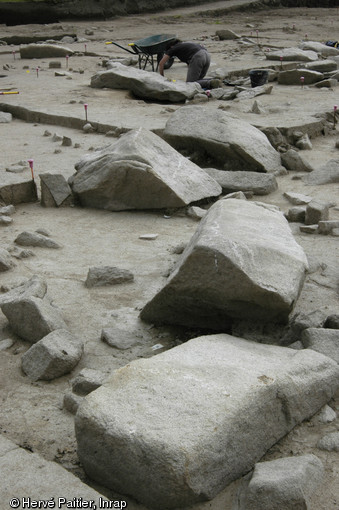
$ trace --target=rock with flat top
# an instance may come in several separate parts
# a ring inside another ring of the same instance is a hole
[[[323,480],[324,476],[324,468],[322,462],[314,455],[307,455],[282,458],[271,461],[256,463],[254,470],[253,475],[243,496],[242,501],[237,510],[298,510],[307,509],[311,503],[311,498]]]
[[[69,206],[73,204],[73,198],[71,189],[64,176],[60,174],[54,174],[47,173],[39,175],[41,182],[41,205],[45,207],[58,207]]]
[[[280,155],[272,146],[263,132],[248,123],[221,110],[212,110],[203,106],[186,106],[177,110],[166,123],[164,134],[165,139],[178,150],[184,150],[193,154],[199,159],[208,159],[211,166],[225,170],[237,171],[275,172],[281,170],[281,162]]]
[[[278,184],[275,175],[256,172],[240,171],[224,171],[211,168],[206,168],[205,171],[221,185],[223,193],[228,193],[240,191],[245,192],[251,192],[255,195],[266,195],[274,191],[278,188]]]
[[[85,156],[76,166],[77,173],[69,180],[72,190],[83,206],[115,211],[133,209],[149,209],[178,208],[208,197],[215,197],[221,194],[221,186],[199,167],[184,157],[158,136],[151,132],[141,128],[129,132],[123,135],[115,142],[103,149],[92,154]]]
[[[333,359],[339,364],[339,329],[315,328],[307,328],[302,333],[301,338],[304,348],[309,348],[321,353]]]
[[[302,249],[295,241],[287,221],[277,208],[260,203],[233,199],[219,201],[211,207],[199,226],[164,286],[145,306],[140,314],[144,321],[160,324],[178,324],[211,328],[220,330],[229,327],[231,317],[278,322],[287,320],[302,287],[307,266],[306,256]]]
[[[60,45],[46,44],[45,43],[37,44],[33,43],[26,46],[20,47],[20,55],[22,59],[48,58],[66,57],[66,55],[72,55],[74,51],[69,48]]]
[[[91,87],[96,88],[101,88],[124,89],[129,90],[137,97],[144,99],[149,99],[176,102],[183,102],[188,99],[192,99],[196,94],[203,92],[199,84],[192,82],[187,83],[180,80],[174,82],[165,78],[159,74],[146,71],[128,66],[115,62],[111,63],[109,71],[100,71],[91,78]]]
[[[267,60],[271,60],[280,61],[282,56],[283,62],[289,61],[293,61],[312,62],[318,60],[318,56],[316,52],[311,50],[307,51],[305,48],[305,50],[298,48],[290,47],[292,48],[284,48],[274,51],[266,52],[265,55]]]
[[[261,344],[224,334],[196,338],[149,359],[134,361],[119,369],[98,389],[87,396],[79,408],[75,420],[79,459],[89,477],[118,493],[130,495],[149,508],[162,510],[190,506],[198,502],[212,499],[230,483],[251,470],[265,452],[296,425],[314,414],[331,399],[339,385],[339,366],[324,355],[307,350],[298,351],[286,348]]]
[[[32,381],[43,380],[52,380],[68,373],[78,364],[83,352],[83,342],[68,331],[63,329],[53,331],[29,348],[22,357],[22,369]]]

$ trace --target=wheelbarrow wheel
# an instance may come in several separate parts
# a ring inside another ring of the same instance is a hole
[[[173,65],[174,61],[174,57],[172,57],[165,63],[164,68],[164,69],[168,69]],[[161,60],[164,55],[164,52],[157,54],[157,63],[159,64]]]

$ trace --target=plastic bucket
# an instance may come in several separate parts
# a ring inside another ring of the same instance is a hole
[[[258,86],[265,85],[263,84],[267,83],[268,77],[268,71],[266,70],[259,69],[257,70],[251,70],[249,73],[250,78],[251,82],[251,87],[254,88]]]

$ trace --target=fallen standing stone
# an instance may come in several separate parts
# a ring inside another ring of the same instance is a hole
[[[280,155],[269,142],[265,134],[248,123],[236,118],[221,110],[213,111],[203,106],[185,106],[174,113],[167,122],[164,133],[165,139],[178,150],[187,150],[203,158],[208,158],[216,168],[235,171],[241,170],[273,173],[282,169]]]
[[[180,154],[167,143],[152,132],[140,128],[129,132],[121,136],[118,140],[102,150],[86,156],[76,165],[77,173],[68,181],[75,195],[83,206],[109,210],[150,209],[178,208],[208,197],[218,197],[221,193],[221,188],[217,182],[209,176],[199,167]]]
[[[334,395],[339,383],[339,366],[328,358],[309,350],[300,351],[248,341],[225,334],[196,338],[152,358],[135,361],[116,371],[102,387],[88,395],[79,408],[75,420],[75,424],[79,458],[88,476],[103,485],[123,494],[129,494],[145,505],[158,509],[182,507],[213,498],[230,483],[249,471],[268,449],[296,425],[316,413]]]
[[[247,192],[249,191],[256,195],[266,195],[274,191],[278,188],[278,184],[275,175],[256,172],[238,171],[224,171],[211,168],[205,168],[204,170],[221,185],[223,193],[229,193],[237,191]]]
[[[41,182],[41,205],[45,207],[61,207],[73,205],[74,201],[71,189],[64,176],[60,174],[52,174],[46,173],[39,175]]]
[[[42,43],[43,44],[30,44],[26,46],[20,46],[20,55],[21,59],[49,58],[63,57],[69,56],[73,54],[73,52],[70,48],[59,45],[46,44]]]
[[[295,242],[287,222],[282,213],[276,208],[259,203],[233,199],[219,201],[211,207],[200,223],[188,246],[162,289],[146,304],[141,313],[141,318],[146,321],[158,324],[176,324],[217,329],[229,328],[231,317],[281,322],[286,321],[300,292],[308,265],[306,257],[301,247]]]

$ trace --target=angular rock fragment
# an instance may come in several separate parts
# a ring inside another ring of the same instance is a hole
[[[305,220],[305,216],[306,208],[303,206],[295,206],[297,207],[290,208],[286,216],[289,222],[298,222],[303,223]]]
[[[12,115],[11,113],[3,112],[1,110],[0,115],[0,123],[10,123],[12,120]]]
[[[219,201],[211,207],[199,226],[165,285],[146,305],[141,313],[141,319],[154,323],[178,324],[205,327],[219,330],[230,327],[230,317],[280,322],[286,321],[302,287],[307,266],[307,259],[301,247],[295,242],[287,222],[282,213],[276,208],[259,203],[233,199]]]
[[[320,60],[304,64],[304,68],[309,70],[313,70],[318,72],[325,73],[335,71],[337,70],[337,63],[333,60],[325,59],[327,60]]]
[[[18,235],[14,242],[21,246],[30,246],[48,248],[56,249],[61,248],[60,244],[46,236],[33,232],[25,231]]]
[[[339,228],[339,220],[320,220],[318,223],[318,230],[319,234],[327,235],[332,233],[333,230]]]
[[[73,51],[66,47],[60,45],[46,44],[45,43],[39,44],[33,44],[35,43],[20,47],[20,55],[22,59],[47,58],[67,57],[65,55],[72,55]]]
[[[308,509],[312,496],[322,481],[324,476],[324,468],[321,461],[314,455],[304,455],[301,456],[281,458],[273,461],[256,463],[253,475],[245,492],[242,503],[239,507],[239,510],[285,510]]]
[[[13,219],[7,215],[0,215],[0,225],[7,226],[13,223]]]
[[[134,277],[133,273],[128,270],[122,269],[116,267],[106,266],[100,267],[93,267],[89,269],[85,285],[88,288],[120,284],[133,281]]]
[[[78,364],[83,352],[83,343],[77,338],[72,335],[69,331],[63,329],[59,329],[50,333],[32,346],[26,351],[22,357],[22,369],[30,379],[34,381],[41,380],[51,380],[66,374],[70,372]]]
[[[13,288],[0,296],[0,307],[4,304],[12,302],[18,300],[33,297],[37,297],[41,299],[46,295],[47,289],[47,285],[45,281],[37,275],[33,275],[30,279],[23,283]]]
[[[310,174],[306,176],[304,176],[302,180],[307,184],[312,185],[324,184],[331,183],[339,183],[339,160],[337,159],[330,160],[319,168],[315,170]]]
[[[1,175],[0,192],[0,199],[4,204],[9,205],[9,204],[16,205],[21,203],[36,202],[38,198],[37,195],[37,191],[35,182],[29,176],[25,177],[19,174],[14,174],[6,172]]]
[[[6,206],[0,207],[0,215],[3,216],[10,216],[15,213],[16,210],[14,206],[12,205],[8,205]]]
[[[82,401],[84,397],[75,394],[71,392],[69,392],[64,395],[63,402],[63,408],[65,409],[72,414],[76,414],[78,408]]]
[[[223,334],[196,338],[152,358],[135,361],[116,371],[101,388],[87,396],[79,408],[75,420],[79,459],[89,477],[119,493],[131,495],[148,507],[159,509],[177,508],[213,498],[231,482],[249,471],[268,449],[295,426],[318,411],[334,395],[339,383],[339,366],[330,359],[314,352],[260,344]]]
[[[281,170],[281,162],[280,155],[270,144],[265,134],[248,123],[232,116],[220,110],[213,111],[203,106],[185,106],[174,113],[167,122],[164,133],[165,139],[178,150],[185,150],[195,154],[202,159],[210,159],[210,166],[232,171],[239,170],[263,172],[275,172]]]
[[[328,220],[329,216],[329,205],[315,200],[312,200],[307,204],[305,217],[305,221],[306,225],[311,225],[316,224],[320,221]]]
[[[191,99],[197,94],[202,92],[200,85],[196,83],[187,83],[183,81],[172,82],[161,76],[157,73],[151,73],[143,70],[125,66],[119,63],[111,63],[110,70],[99,72],[92,77],[91,82],[91,87],[96,88],[104,88],[123,89],[130,90],[136,97],[155,100],[177,102],[183,102],[187,99]]]
[[[339,329],[339,314],[332,314],[327,317],[325,322],[324,324],[324,328],[335,329]]]
[[[58,308],[52,306],[47,298],[43,299],[37,297],[32,296],[28,297],[20,297],[14,300],[1,305],[1,309],[8,321],[13,332],[23,339],[32,343],[36,342],[56,329],[66,329],[67,327]]]
[[[128,331],[129,330],[122,329],[115,327],[107,327],[102,329],[101,336],[101,340],[105,342],[112,347],[124,350],[128,349],[138,343],[138,339],[136,338],[135,334]]]
[[[206,168],[205,171],[221,185],[223,193],[229,193],[237,191],[247,192],[250,191],[255,195],[266,195],[274,191],[278,188],[278,184],[274,175],[270,174],[265,174],[257,172],[239,171],[224,171],[211,168]]]
[[[325,435],[318,441],[317,446],[319,449],[327,451],[334,451],[339,452],[339,431],[337,431]]]
[[[305,205],[309,204],[312,200],[312,197],[309,196],[304,194],[292,192],[284,192],[283,196],[291,203],[294,205]]]
[[[86,368],[81,370],[77,376],[71,381],[72,387],[73,392],[78,395],[84,396],[90,393],[100,387],[103,383],[105,378],[103,374],[96,370]]]
[[[321,353],[331,358],[339,364],[339,329],[315,328],[308,328],[303,331],[301,338],[304,348],[309,348]]]
[[[229,40],[238,39],[241,37],[231,30],[227,29],[223,29],[221,30],[217,30],[216,32],[216,36],[218,36],[220,40]]]
[[[9,252],[6,250],[2,248],[0,248],[0,272],[8,271],[9,270],[13,268],[15,264],[13,262]]]
[[[286,153],[281,154],[281,160],[284,167],[291,171],[304,172],[311,172],[315,169],[299,154],[299,152],[293,149],[289,149]]]
[[[47,173],[39,175],[41,182],[41,205],[47,207],[60,207],[72,205],[74,201],[73,198],[72,191],[64,176],[60,174],[52,174]]]
[[[76,165],[77,172],[69,181],[73,191],[83,206],[110,210],[147,209],[154,209],[186,206],[192,202],[205,198],[218,196],[221,192],[221,187],[201,169],[189,160],[185,158],[159,137],[151,132],[143,129],[138,129],[121,136],[118,140],[102,150],[86,156]]]

